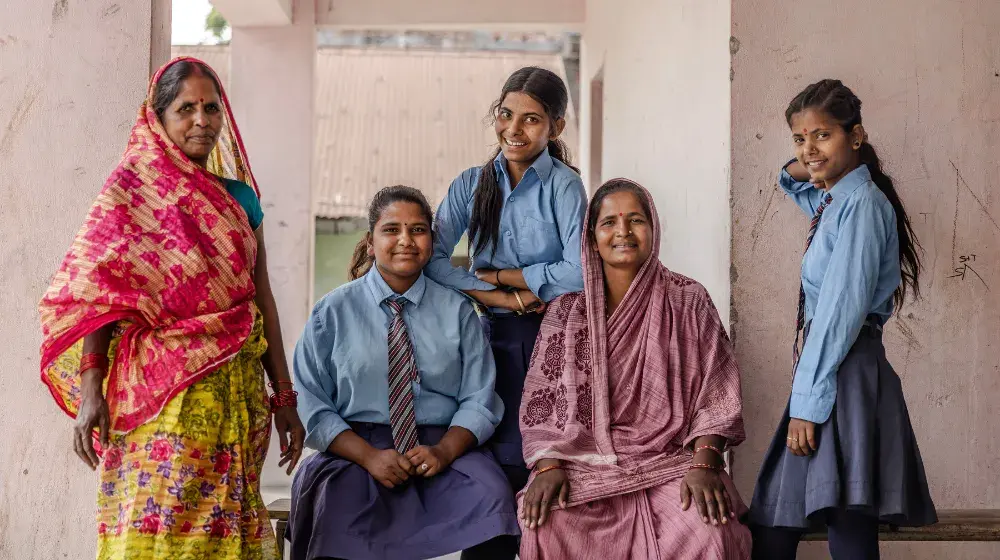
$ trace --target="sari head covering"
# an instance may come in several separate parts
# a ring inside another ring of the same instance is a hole
[[[604,271],[600,254],[587,239],[582,245],[585,292],[562,296],[548,306],[529,366],[520,413],[524,458],[530,469],[541,459],[561,459],[570,481],[569,506],[649,488],[683,476],[691,460],[691,443],[702,435],[720,435],[734,446],[744,439],[739,374],[729,339],[708,293],[699,283],[668,270],[658,259],[661,229],[655,205],[648,191],[632,181],[617,179],[608,182],[623,182],[644,198],[649,208],[652,227],[652,250],[614,313],[606,319]]]
[[[43,339],[41,347],[41,377],[60,407],[74,418],[80,405],[79,348],[83,337],[107,325],[118,324],[120,337],[105,386],[113,433],[126,433],[157,416],[171,398],[237,354],[251,333],[256,313],[254,275],[257,245],[246,214],[214,173],[249,183],[259,195],[225,92],[219,87],[224,119],[218,142],[209,159],[210,172],[194,163],[170,140],[152,105],[161,76],[173,65],[186,60],[208,66],[190,57],[179,57],[164,65],[153,77],[120,162],[105,183],[39,305]]]

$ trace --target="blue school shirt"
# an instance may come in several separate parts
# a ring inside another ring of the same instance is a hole
[[[294,353],[293,374],[298,396],[298,412],[306,430],[306,444],[313,449],[325,451],[339,434],[350,428],[347,422],[389,423],[388,396],[388,332],[393,313],[384,300],[397,297],[374,266],[366,275],[327,294],[314,308]],[[410,302],[403,306],[403,316],[413,348],[419,373],[419,382],[412,382],[416,424],[459,426],[466,428],[482,443],[490,437],[503,415],[503,404],[494,391],[496,372],[492,353],[472,305],[464,296],[421,275],[403,296]]]
[[[492,244],[479,254],[471,257],[471,269],[521,269],[527,285],[540,300],[547,302],[563,294],[582,291],[581,240],[587,203],[587,196],[580,176],[568,166],[551,157],[547,149],[538,156],[514,189],[506,168],[507,161],[501,152],[493,161],[503,196],[498,243],[494,254]],[[425,272],[430,278],[446,286],[459,290],[494,290],[495,286],[477,279],[473,272],[452,266],[450,260],[456,245],[467,230],[471,218],[475,192],[482,168],[474,167],[465,171],[453,181],[436,214],[434,252]]]
[[[794,376],[789,416],[817,423],[826,422],[837,398],[837,370],[856,340],[868,315],[876,315],[884,325],[893,311],[892,295],[901,282],[896,217],[890,202],[872,180],[867,166],[862,165],[846,175],[829,191],[832,201],[822,215],[813,241],[802,262],[801,278],[806,300],[805,318],[812,323]],[[807,182],[796,182],[783,168],[778,184],[808,216],[812,217],[826,193]]]

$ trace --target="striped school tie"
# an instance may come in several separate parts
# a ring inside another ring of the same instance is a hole
[[[795,341],[793,347],[793,375],[799,361],[800,353],[799,342],[801,334],[805,326],[805,294],[803,285],[800,278],[800,285],[796,324],[796,332]],[[807,252],[813,240],[823,213],[827,207],[832,201],[832,195],[826,194],[816,211],[811,221],[805,245],[804,253]]]
[[[417,431],[411,382],[417,380],[417,369],[411,342],[402,315],[402,308],[409,300],[400,297],[393,299],[386,299],[385,302],[394,313],[388,332],[388,365],[389,407],[390,422],[395,448],[399,453],[404,454],[418,445]]]

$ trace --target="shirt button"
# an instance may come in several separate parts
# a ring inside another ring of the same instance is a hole
[[[509,237],[513,234],[512,233],[510,230],[506,230],[505,234]]]
[[[512,195],[508,200],[509,202],[513,202],[514,201],[514,197]]]

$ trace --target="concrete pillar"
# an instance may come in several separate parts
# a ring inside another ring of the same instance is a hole
[[[151,70],[167,60],[162,48],[152,57],[152,44],[170,44],[170,0],[119,2],[49,1],[43,2],[6,2],[0,24],[0,264],[0,338],[3,342],[4,365],[0,370],[0,425],[9,427],[6,436],[0,439],[0,558],[93,558],[97,531],[94,518],[97,478],[73,453],[70,438],[72,422],[56,405],[39,378],[38,352],[40,335],[36,306],[92,203],[121,155],[145,92]]]
[[[247,27],[286,26],[292,22],[294,0],[212,0],[213,7],[223,14],[232,27]]]
[[[457,0],[380,0],[376,2],[368,0],[317,0],[317,23],[324,26],[332,26],[350,29],[368,28],[379,29],[405,29],[424,28],[447,29],[507,29],[519,31],[538,30],[580,30],[585,22],[587,0],[547,0],[540,2],[533,0],[508,0],[502,3],[496,2]],[[273,3],[277,0],[255,0],[252,4]],[[238,0],[225,0],[226,5]],[[244,0],[240,0],[242,12]]]
[[[730,250],[729,169],[730,164],[729,69],[730,2],[726,0],[587,0],[586,11],[587,20],[582,39],[580,129],[582,162],[588,187],[599,184],[598,171],[604,180],[624,176],[643,184],[654,196],[662,225],[661,258],[665,265],[704,284],[718,306],[723,322],[728,324],[730,288],[729,270]],[[594,132],[603,134],[602,142],[590,142]],[[595,108],[600,114],[600,123],[593,123]]]
[[[311,308],[311,288],[314,227],[311,198],[313,147],[314,60],[316,51],[314,3],[310,0],[295,0],[293,25],[273,27],[234,28],[231,46],[231,85],[229,93],[237,123],[241,130],[248,153],[248,157],[262,193],[265,238],[270,276],[282,323],[285,348],[289,358]],[[265,486],[288,486],[290,479],[277,470],[278,443],[275,436],[262,482]]]

